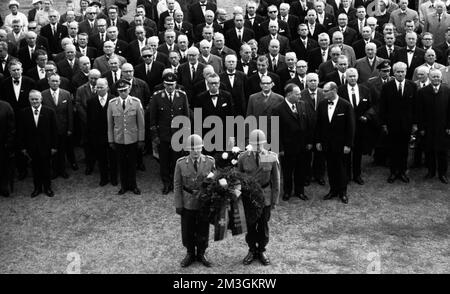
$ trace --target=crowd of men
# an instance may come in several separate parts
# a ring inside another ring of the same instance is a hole
[[[30,158],[35,187],[32,198],[43,192],[52,197],[51,178],[68,178],[67,167],[79,169],[74,150],[77,145],[83,149],[86,176],[92,174],[96,161],[100,171],[100,186],[120,183],[119,195],[129,191],[140,195],[136,182],[136,169],[145,171],[143,156],[158,151],[163,195],[173,191],[175,162],[183,154],[172,149],[171,139],[176,129],[170,124],[177,115],[192,116],[194,108],[202,108],[204,118],[213,114],[223,119],[227,116],[278,116],[280,120],[280,158],[283,176],[283,199],[288,200],[293,195],[307,201],[304,187],[314,181],[325,186],[324,174],[327,166],[330,190],[325,199],[337,197],[347,204],[346,185],[351,180],[363,186],[361,163],[363,155],[373,155],[375,164],[390,166],[389,184],[397,180],[408,183],[407,160],[410,146],[414,145],[414,166],[427,165],[427,178],[437,177],[447,185],[448,143],[450,136],[449,68],[450,52],[450,17],[444,2],[432,0],[424,2],[381,0],[293,0],[248,0],[243,7],[234,7],[232,17],[210,0],[198,0],[187,6],[185,1],[165,0],[138,0],[133,19],[130,23],[121,17],[123,10],[109,1],[80,0],[78,10],[71,0],[67,1],[67,11],[63,14],[52,8],[52,0],[33,0],[33,9],[26,15],[19,11],[20,3],[10,0],[8,7],[11,13],[7,15],[0,30],[0,194],[8,196],[16,173],[18,180],[26,179]]]

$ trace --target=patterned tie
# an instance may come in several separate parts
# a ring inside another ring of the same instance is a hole
[[[55,105],[57,106],[58,104],[58,98],[55,91],[54,93],[53,91],[52,95],[54,100]]]

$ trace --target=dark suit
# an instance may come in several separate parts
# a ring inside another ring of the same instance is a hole
[[[258,50],[260,55],[266,54],[269,52],[268,47],[272,38],[272,36],[270,35],[266,35],[259,40],[258,46]],[[277,34],[277,39],[279,40],[280,44],[280,48],[279,53],[283,55],[290,51],[289,39],[286,37],[279,34]]]
[[[165,68],[164,64],[161,63],[157,61],[152,62],[152,63],[150,72],[147,75],[146,70],[146,65],[145,63],[141,63],[135,67],[135,71],[134,73],[135,77],[145,81],[147,84],[149,88],[151,95],[154,91],[154,87],[159,84],[162,83],[162,72]]]
[[[380,114],[381,124],[387,126],[388,134],[387,138],[390,154],[390,163],[391,173],[395,175],[405,173],[407,168],[408,150],[412,126],[416,121],[416,99],[417,89],[416,84],[408,80],[403,80],[403,92],[401,96],[398,92],[396,80],[392,80],[384,85],[381,90],[379,116]]]
[[[261,91],[260,83],[261,81],[259,73],[257,72],[248,78],[248,96],[253,95],[251,94],[257,93]],[[284,94],[282,89],[281,88],[282,86],[280,81],[280,77],[276,74],[271,72],[267,72],[266,76],[267,75],[271,77],[274,84],[274,86],[271,90],[280,95]]]
[[[127,57],[127,51],[128,43],[122,40],[118,39],[117,40],[114,53],[119,55],[123,57]]]
[[[194,35],[193,27],[190,23],[183,21],[181,27],[178,27],[178,23],[175,22],[175,27],[174,29],[182,34],[187,36],[190,44],[192,43]]]
[[[394,57],[394,63],[401,61],[403,62],[408,66],[406,75],[406,79],[411,80],[413,76],[415,68],[421,65],[425,62],[424,60],[424,56],[425,52],[424,50],[417,47],[416,46],[411,62],[412,63],[408,65],[407,51],[407,48],[402,48],[397,51]]]
[[[336,195],[342,196],[346,195],[347,187],[347,178],[345,168],[345,162],[344,145],[352,149],[355,129],[355,124],[354,113],[351,104],[342,98],[337,98],[339,99],[333,103],[337,103],[330,123],[328,113],[328,100],[324,100],[319,103],[317,111],[316,138],[316,143],[320,143],[326,156],[328,175],[330,187],[330,192]]]
[[[347,26],[346,29],[343,34],[344,36],[344,44],[350,46],[357,40],[358,36],[358,32],[351,28]],[[331,37],[335,31],[340,31],[340,27],[337,26],[332,28],[328,32]]]
[[[291,34],[291,38],[294,39],[298,38],[299,36],[297,32],[298,25],[304,21],[300,21],[299,17],[293,14],[289,14],[288,16],[287,23]],[[281,16],[279,14],[278,19],[281,20],[282,20]]]
[[[0,167],[0,194],[5,196],[9,194],[8,182],[12,180],[10,155],[14,149],[14,141],[16,133],[16,126],[14,112],[11,106],[6,102],[0,100]]]
[[[285,100],[274,108],[272,115],[279,117],[279,125],[280,151],[285,152],[281,159],[281,163],[283,171],[283,190],[285,194],[291,194],[292,190],[292,179],[294,179],[294,195],[304,194],[304,189],[306,173],[307,159],[307,144],[313,144],[313,125],[312,116],[306,103],[302,101],[295,103],[297,113],[294,113]]]
[[[356,59],[358,59],[362,58],[366,56],[365,49],[366,43],[364,39],[359,39],[352,44],[353,49],[355,53]],[[377,40],[372,39],[369,41],[373,43],[378,47],[379,47],[383,44]]]
[[[118,30],[118,38],[124,41],[127,41],[127,31],[129,28],[129,23],[126,21],[118,18],[118,19],[114,20],[116,21],[116,26]],[[109,19],[106,20],[107,23],[107,27],[111,26],[111,20]]]
[[[147,17],[154,21],[158,21],[158,17],[157,6],[158,1],[154,0],[150,1],[146,0],[137,0],[136,6],[137,5],[144,5],[146,18]]]
[[[388,60],[392,63],[390,64],[393,65],[393,63],[394,57],[397,51],[401,49],[401,47],[394,45],[393,46],[391,54],[389,55],[388,51],[385,45],[383,45],[377,48],[377,53],[376,55],[381,58]]]
[[[309,27],[309,25],[307,22],[308,30],[308,37],[314,39],[312,40],[318,41],[318,37],[320,34],[325,32],[325,34],[328,30],[326,27],[320,24],[316,21],[314,28],[314,32],[311,31]]]
[[[279,28],[278,33],[279,34],[287,38],[288,38],[289,41],[292,37],[289,27],[287,23],[281,20],[277,20]],[[269,19],[261,23],[260,28],[260,32],[262,36],[265,36],[270,34],[269,29],[269,24],[270,20]]]
[[[49,46],[48,41],[46,38],[40,35],[37,35],[36,41],[35,50],[40,49],[47,51],[48,51]],[[19,49],[29,46],[26,40],[26,38],[25,38],[21,40],[19,44]]]
[[[98,52],[98,55],[100,55],[100,53],[103,53],[103,46],[104,40],[103,42],[100,38],[100,33],[97,32],[93,34],[89,34],[88,46],[92,47],[97,48]],[[105,41],[108,40],[108,39],[105,32]]]
[[[346,14],[348,18],[348,22],[349,24],[355,20],[356,18],[356,9],[351,7],[346,12],[342,5],[341,5],[337,12],[337,16],[342,13],[344,13]]]
[[[331,59],[326,62],[319,65],[318,69],[319,81],[322,82],[325,80],[326,80],[327,76],[334,72],[337,72],[337,68],[335,68],[333,64]],[[319,53],[321,54],[320,50]],[[340,84],[339,82],[339,84],[338,87]]]
[[[69,92],[63,89],[59,89],[58,104],[56,105],[52,96],[50,88],[42,92],[42,104],[54,110],[56,115],[57,129],[57,133],[58,137],[57,142],[57,153],[53,162],[53,169],[56,175],[60,175],[65,173],[65,160],[66,154],[68,150],[69,132],[72,133],[73,131],[73,113],[74,115],[73,103],[71,95]]]
[[[185,62],[187,63],[181,64],[178,68],[178,82],[185,87],[186,93],[189,103],[190,105],[192,102],[192,98],[194,85],[198,82],[202,80],[203,80],[203,71],[204,65],[198,62],[197,68],[195,74],[194,79],[192,79],[191,74],[191,65],[189,62]]]
[[[72,93],[74,90],[72,87],[71,81],[66,78],[62,76],[60,78],[60,88],[68,91]],[[36,88],[41,91],[43,91],[49,88],[50,87],[47,78],[43,78],[36,83]]]
[[[241,32],[242,36],[242,41],[239,41],[236,30],[235,28],[229,30],[225,32],[224,37],[225,35],[225,45],[230,48],[236,52],[240,52],[241,45],[246,42],[250,40],[255,38],[255,32],[252,30],[248,28],[244,27]]]
[[[231,94],[234,108],[233,111],[233,115],[238,116],[236,115],[241,115],[245,117],[247,106],[247,77],[243,72],[235,70],[233,86],[232,88],[230,80],[227,70],[220,75],[221,82],[225,85],[225,90]]]
[[[21,110],[19,118],[18,133],[21,150],[25,149],[31,158],[31,163],[33,174],[34,189],[40,191],[51,190],[51,181],[50,174],[51,166],[50,162],[51,156],[51,149],[57,149],[57,129],[56,114],[52,109],[45,106],[41,106],[37,127],[34,118],[33,111],[30,106]]]
[[[22,63],[24,72],[25,72],[32,68],[36,66],[36,60],[37,54],[36,56],[36,51],[31,55],[30,55],[28,46],[21,48],[18,53],[18,57],[21,62]]]
[[[198,1],[197,3],[193,4],[188,7],[188,17],[189,23],[190,23],[195,27],[199,24],[203,23],[206,21],[205,20],[202,9]],[[216,13],[217,7],[215,4],[211,3],[208,1],[206,5],[206,10],[211,10]]]
[[[291,69],[290,69],[286,66],[277,71],[276,74],[279,75],[281,84],[281,87],[283,87],[287,85],[288,83],[293,82],[296,80],[298,81],[298,79],[296,79],[297,75],[296,70],[295,68]],[[304,84],[302,89],[301,87],[301,90],[303,90],[305,85]]]
[[[72,83],[72,87],[73,89],[77,89],[81,86],[89,81],[88,75],[87,75],[83,72],[81,70],[77,70],[79,71],[75,72],[71,82]]]
[[[302,59],[306,61],[310,61],[309,57],[310,53],[313,49],[318,47],[318,45],[317,41],[316,41],[310,37],[308,37],[307,40],[307,47],[305,48],[303,41],[299,38],[298,38],[291,42],[290,46],[291,50],[291,51],[295,52],[297,57],[300,61]]]
[[[91,65],[94,63],[96,57],[98,57],[98,53],[97,48],[88,46],[86,48],[86,56],[90,59]],[[77,52],[79,52],[81,53],[79,46],[76,47]]]
[[[337,86],[341,86],[342,84],[341,78],[338,70],[335,70],[326,75],[321,84],[323,85],[327,82],[332,82],[336,83]],[[345,73],[343,75],[345,78]]]
[[[433,86],[429,85],[419,90],[417,99],[418,107],[418,125],[419,131],[423,131],[425,132],[423,140],[424,142],[426,163],[429,173],[433,175],[435,174],[437,169],[439,176],[446,176],[448,168],[448,151],[450,139],[450,135],[446,134],[446,130],[450,130],[450,90],[447,85],[441,84],[438,92],[435,93]]]
[[[351,152],[351,155],[346,155],[347,169],[347,176],[350,181],[352,174],[354,179],[355,179],[361,176],[361,163],[363,154],[369,154],[372,148],[373,144],[371,139],[373,138],[373,123],[375,116],[375,111],[373,107],[370,90],[363,85],[357,84],[354,88],[358,87],[359,91],[359,102],[355,108],[353,105],[352,98],[349,94],[347,85],[340,86],[338,90],[338,95],[352,104],[355,118],[355,129],[354,146]],[[361,121],[362,116],[367,118],[366,122]]]
[[[87,36],[93,35],[98,33],[97,25],[97,21],[95,20],[93,29],[92,27],[91,29],[90,23],[88,19],[86,19],[79,23],[79,27],[78,32],[81,33],[86,33],[89,35]]]
[[[323,63],[322,58],[322,52],[320,47],[319,47],[311,50],[309,54],[308,71],[311,72],[318,72],[319,66]],[[330,56],[328,54],[327,58],[327,61],[330,60]],[[323,74],[322,79],[324,76]]]
[[[309,181],[312,177],[316,180],[323,180],[325,173],[325,158],[323,152],[319,152],[316,148],[315,144],[313,144],[313,149],[307,152],[307,156],[306,163],[307,161],[306,172],[307,178]],[[316,92],[314,99],[312,97],[308,89],[303,90],[301,93],[301,100],[305,101],[306,105],[309,109],[309,111],[312,115],[312,132],[314,132],[316,128],[317,118],[317,107],[322,100],[324,100],[324,95],[322,89],[317,88]]]
[[[303,9],[303,7],[299,1],[297,0],[294,1],[293,0],[290,6],[290,14],[298,16],[299,22],[302,23],[305,21],[305,18],[307,14],[308,7],[306,5],[306,9]]]
[[[68,36],[68,31],[67,27],[60,24],[57,24],[57,29],[55,35],[53,35],[52,29],[50,24],[47,24],[41,28],[40,33],[43,37],[47,38],[49,45],[48,51],[49,55],[50,58],[52,54],[56,54],[62,51],[61,42],[62,39]]]
[[[255,15],[255,17],[252,24],[249,18],[247,13],[245,16],[244,26],[254,31],[256,39],[258,39],[262,37],[263,36],[261,30],[261,23],[265,21],[265,18],[259,15]]]
[[[271,56],[269,53],[265,55],[267,58],[269,62],[268,70],[271,72],[276,73],[276,72],[285,68],[287,68],[287,66],[285,60],[285,56],[284,56],[280,54],[277,55],[278,59],[278,60],[275,66],[273,63],[273,58],[275,57]],[[280,85],[281,88],[284,85]]]
[[[64,59],[60,61],[57,63],[58,73],[62,76],[67,78],[67,79],[71,80],[74,75],[78,70],[79,72],[79,65],[78,60],[76,57],[73,61],[73,67],[71,67],[68,60],[66,59]]]
[[[139,48],[139,42],[138,40],[134,40],[130,42],[128,46],[127,51],[128,56],[126,57],[128,62],[135,66],[141,62],[143,60],[141,56],[141,52]]]
[[[247,73],[244,69],[244,67],[241,59],[238,59],[236,67],[236,70],[241,71],[245,73],[247,77],[249,77],[257,72],[257,66],[256,61],[252,60],[249,61],[247,67]]]
[[[8,64],[14,57],[8,54],[7,59],[2,62],[0,62],[0,74],[2,74],[4,78],[10,77],[10,73],[8,69]]]
[[[87,101],[86,111],[87,123],[87,139],[89,144],[94,152],[94,156],[98,162],[100,173],[100,178],[101,182],[106,182],[111,181],[111,183],[117,183],[117,162],[115,152],[110,148],[108,140],[107,110],[109,102],[112,98],[112,95],[107,95],[107,99],[103,108],[100,103],[98,95],[94,95],[89,99]]]
[[[323,26],[326,30],[328,30],[335,26],[336,26],[336,20],[334,15],[330,14],[324,12],[325,14],[324,18],[323,23],[320,23],[318,18],[316,21],[318,25],[319,24]]]
[[[123,41],[131,42],[137,39],[135,32],[136,27],[134,26],[128,29],[126,33],[126,40]],[[144,25],[145,34],[145,38],[148,38],[157,34],[151,27],[145,26]]]

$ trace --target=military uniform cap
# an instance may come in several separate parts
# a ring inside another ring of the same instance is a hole
[[[379,70],[381,70],[390,69],[391,68],[390,63],[389,61],[383,61],[383,62],[379,64],[376,68]]]
[[[117,81],[115,85],[117,90],[122,90],[130,87],[131,85],[132,84],[128,81],[124,79],[119,79],[121,80]]]
[[[170,72],[165,75],[164,75],[163,79],[164,83],[169,84],[175,84],[177,80],[177,75],[174,73],[173,73]]]
[[[249,136],[249,142],[252,146],[253,147],[266,143],[266,137],[265,133],[261,130],[260,129],[256,129],[252,131]]]
[[[197,134],[193,134],[189,136],[186,141],[185,148],[188,151],[197,150],[202,148],[203,146],[203,142],[202,138],[198,135]]]

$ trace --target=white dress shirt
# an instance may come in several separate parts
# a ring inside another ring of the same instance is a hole
[[[332,120],[333,115],[338,101],[338,99],[336,99],[332,102],[334,102],[333,105],[328,105],[328,114],[329,122],[333,121]]]
[[[353,86],[352,86],[348,84],[347,86],[348,94],[349,99],[351,104],[352,104],[353,108],[357,107],[359,104],[360,99],[359,94],[359,87],[357,85]],[[356,99],[356,105],[353,105],[352,94],[355,93]],[[352,90],[353,88],[353,92]]]
[[[42,105],[42,104],[37,108],[32,107],[32,111],[34,118],[34,120],[37,127],[38,125],[38,120]],[[37,113],[36,111],[37,109]]]
[[[18,101],[20,94],[21,84],[22,78],[19,79],[19,83],[17,86],[14,82],[14,78],[13,81],[13,85],[14,91],[16,98],[17,102]]]

